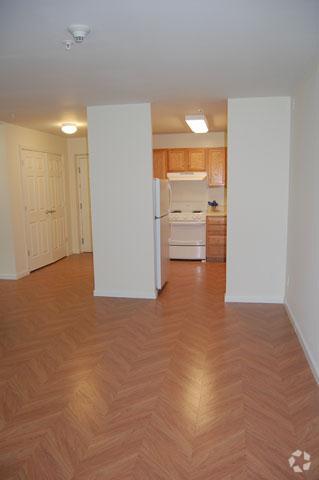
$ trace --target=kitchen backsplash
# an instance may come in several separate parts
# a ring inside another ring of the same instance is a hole
[[[220,205],[227,205],[227,188],[221,187],[209,187],[208,190],[208,201],[212,201],[214,200]]]

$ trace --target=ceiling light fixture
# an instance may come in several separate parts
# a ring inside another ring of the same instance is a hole
[[[78,129],[76,125],[72,123],[63,123],[61,127],[62,132],[68,134],[74,134]]]
[[[190,129],[195,133],[207,133],[208,131],[208,125],[207,120],[204,114],[199,114],[197,115],[187,115],[185,116],[185,120]]]

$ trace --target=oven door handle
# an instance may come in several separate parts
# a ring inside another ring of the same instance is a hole
[[[168,181],[168,186],[169,202],[169,212],[171,212],[172,208],[172,190],[171,185]]]
[[[191,240],[187,241],[170,239],[169,241],[169,245],[172,246],[205,246],[205,241],[201,240]]]

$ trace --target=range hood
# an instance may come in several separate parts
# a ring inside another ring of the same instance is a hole
[[[169,181],[203,181],[207,179],[207,173],[205,172],[176,172],[172,173],[167,173],[167,177]]]

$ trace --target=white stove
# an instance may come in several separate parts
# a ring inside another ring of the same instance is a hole
[[[171,259],[206,260],[206,219],[207,197],[207,176],[205,172],[195,172],[191,175],[179,174],[168,174],[171,188],[171,212],[169,215],[170,231],[169,248],[169,255]]]
[[[169,255],[171,259],[206,260],[206,214],[202,211],[182,212],[184,211],[174,211],[169,214],[170,231],[169,248]]]

